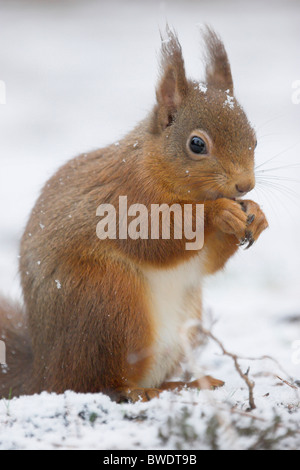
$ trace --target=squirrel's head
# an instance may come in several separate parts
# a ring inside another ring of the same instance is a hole
[[[164,184],[175,194],[183,198],[195,200],[206,200],[221,197],[234,198],[241,197],[254,188],[255,184],[254,169],[254,152],[256,145],[256,136],[242,108],[234,97],[231,70],[226,51],[221,39],[207,26],[204,36],[206,47],[206,78],[203,83],[187,80],[181,48],[176,34],[167,27],[167,38],[162,43],[161,76],[156,90],[157,102],[151,117],[150,133],[157,137],[156,153],[153,168],[154,173],[158,167]],[[161,163],[157,166],[157,157]]]

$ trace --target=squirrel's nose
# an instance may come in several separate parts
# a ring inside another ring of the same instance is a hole
[[[254,188],[255,184],[255,183],[251,181],[246,181],[248,182],[241,182],[237,184],[236,185],[236,189],[239,193],[244,194],[249,192]]]

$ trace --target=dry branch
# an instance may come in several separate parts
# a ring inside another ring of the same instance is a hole
[[[250,411],[256,408],[254,398],[254,392],[255,382],[250,380],[248,375],[249,373],[249,368],[246,373],[243,373],[241,368],[238,362],[239,356],[228,351],[226,349],[221,341],[210,331],[199,325],[199,329],[201,333],[213,340],[221,349],[223,354],[227,356],[232,358],[235,366],[235,368],[242,379],[246,384],[248,388],[249,392],[249,411]]]

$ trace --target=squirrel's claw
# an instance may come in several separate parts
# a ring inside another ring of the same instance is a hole
[[[246,237],[245,237],[241,239],[239,244],[239,248],[240,247],[244,246],[247,242],[247,241]]]
[[[249,243],[248,246],[244,249],[247,250],[253,245],[255,241],[253,237],[250,241],[249,239]]]
[[[239,246],[241,247],[248,243],[248,246],[244,249],[248,249],[254,244],[255,240],[251,231],[247,230],[245,234],[245,237],[240,240],[240,242]],[[254,218],[253,219],[251,223],[253,222]]]
[[[254,221],[255,220],[255,216],[254,214],[250,214],[247,219],[247,226],[251,225]]]

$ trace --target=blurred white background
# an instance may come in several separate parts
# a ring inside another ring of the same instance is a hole
[[[262,205],[270,221],[270,228],[256,245],[246,252],[241,251],[229,264],[226,271],[208,282],[205,300],[220,323],[223,333],[242,352],[275,353],[293,369],[290,359],[292,342],[300,337],[300,321],[288,324],[282,320],[295,316],[300,319],[300,282],[299,266],[300,244],[299,200],[300,160],[300,104],[292,104],[293,82],[300,79],[300,4],[299,0],[245,1],[180,0],[175,1],[139,0],[48,0],[0,0],[0,80],[6,81],[7,105],[0,105],[0,288],[4,295],[15,298],[20,297],[17,261],[19,239],[32,207],[43,184],[62,163],[79,153],[104,146],[126,134],[154,105],[156,79],[158,75],[157,58],[160,46],[159,28],[164,29],[166,21],[177,30],[183,49],[188,75],[199,80],[203,76],[202,54],[199,24],[210,23],[224,40],[231,63],[237,97],[245,109],[258,134],[257,165],[274,158],[259,169],[281,168],[264,173],[271,177],[263,187],[258,186],[251,196]]]

